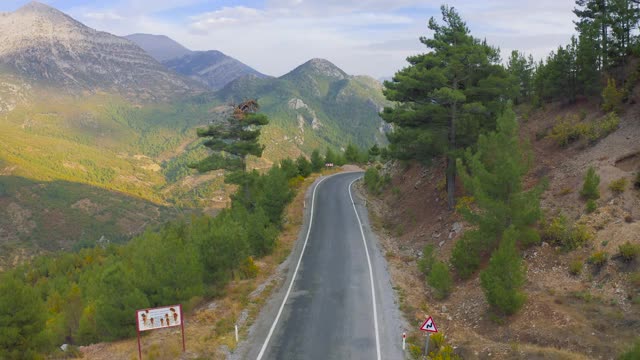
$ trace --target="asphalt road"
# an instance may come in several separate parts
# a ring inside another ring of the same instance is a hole
[[[307,196],[307,214],[298,244],[288,260],[285,282],[264,308],[250,332],[248,342],[240,347],[234,357],[241,359],[325,360],[334,359],[402,359],[401,338],[403,327],[384,259],[379,251],[375,237],[369,229],[367,214],[363,202],[350,187],[353,181],[361,177],[362,172],[340,174],[319,180]]]

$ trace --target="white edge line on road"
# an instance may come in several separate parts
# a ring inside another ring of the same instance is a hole
[[[359,177],[351,182],[348,187],[350,199],[359,224],[360,230],[367,259],[371,284],[372,299],[373,305],[374,324],[376,345],[377,359],[381,360],[381,354],[379,336],[379,331],[377,314],[376,301],[374,282],[373,275],[372,266],[364,232],[362,223],[356,208],[354,200],[352,196],[351,188],[354,183],[362,177]]]
[[[306,248],[313,222],[313,218],[315,207],[314,208],[316,191],[319,185],[325,180],[333,176],[339,174],[336,174],[325,177],[323,177],[315,186],[312,194],[310,219],[308,228],[304,243],[291,281],[276,317],[272,325],[260,351],[256,359],[257,360],[261,360],[268,346],[270,339],[272,336],[283,310],[292,289],[294,283]]]

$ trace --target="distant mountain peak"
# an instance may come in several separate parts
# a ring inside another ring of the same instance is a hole
[[[46,4],[36,1],[31,1],[18,9],[17,8],[16,12],[53,12],[60,13],[60,11]]]
[[[105,32],[97,31],[88,27],[62,12],[45,4],[37,2],[31,2],[13,12],[0,14],[0,65],[2,69],[15,74],[29,81],[33,81],[74,93],[81,91],[114,91],[127,96],[151,100],[171,97],[176,94],[184,94],[203,90],[202,86],[169,71],[134,44],[127,40]]]
[[[155,59],[160,62],[182,57],[193,52],[176,41],[165,35],[146,34],[142,33],[137,33],[135,34],[128,35],[124,37],[133,42],[144,50]]]
[[[294,74],[306,73],[310,73],[313,75],[319,75],[336,79],[340,80],[348,78],[348,75],[341,69],[331,62],[325,59],[319,58],[314,58],[310,60],[299,66],[284,77],[292,76]]]

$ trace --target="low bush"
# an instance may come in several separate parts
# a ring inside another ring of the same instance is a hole
[[[567,251],[575,249],[582,246],[591,240],[593,236],[584,225],[580,225],[570,224],[567,218],[563,215],[559,215],[559,216],[549,219],[544,220],[541,225],[541,234],[542,240],[561,247]]]
[[[628,180],[625,178],[621,178],[611,182],[608,187],[612,192],[616,194],[620,194],[624,192],[628,184]]]
[[[451,290],[453,282],[448,266],[444,263],[440,261],[436,261],[433,265],[431,270],[427,278],[428,284],[436,290],[436,294],[435,294],[438,299],[442,299],[446,298],[449,294]]]
[[[588,200],[597,200],[600,196],[599,190],[600,178],[593,167],[589,167],[586,174],[585,174],[583,186],[579,194],[584,198]]]
[[[579,260],[572,261],[569,267],[569,271],[571,274],[576,276],[581,274],[583,266],[583,262]]]
[[[598,251],[594,253],[593,253],[589,259],[589,262],[597,268],[600,268],[605,265],[608,260],[608,253],[605,251]]]
[[[614,112],[610,112],[604,117],[598,120],[587,122],[577,122],[578,120],[575,116],[572,118],[559,119],[555,126],[553,126],[547,136],[560,146],[565,147],[578,140],[585,139],[592,143],[600,139],[605,137],[614,131],[619,127],[620,119]]]
[[[418,260],[418,267],[419,271],[425,275],[429,274],[435,261],[435,253],[434,255],[435,248],[433,245],[429,244],[423,248],[423,254],[422,258]]]
[[[627,242],[619,246],[619,252],[624,261],[632,261],[637,258],[640,253],[640,244],[632,244],[631,242],[627,241]]]
[[[366,171],[364,177],[364,182],[367,189],[370,193],[378,195],[383,191],[385,187],[389,184],[391,180],[389,175],[382,175],[379,170],[375,167],[369,167]]]
[[[634,182],[634,186],[636,189],[640,189],[640,170],[639,170],[636,175]]]
[[[586,204],[586,212],[589,213],[593,213],[597,208],[597,204],[594,200],[590,199],[589,199]]]
[[[640,359],[640,338],[638,338],[629,350],[624,353],[618,357],[618,360],[635,360]]]
[[[624,92],[616,87],[616,84],[614,79],[609,78],[607,82],[607,86],[603,89],[602,96],[603,99],[602,108],[605,112],[620,112],[624,96]]]

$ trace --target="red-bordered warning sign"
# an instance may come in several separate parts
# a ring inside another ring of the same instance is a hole
[[[423,324],[420,328],[421,331],[436,333],[438,332],[437,328],[431,316],[423,323]]]

